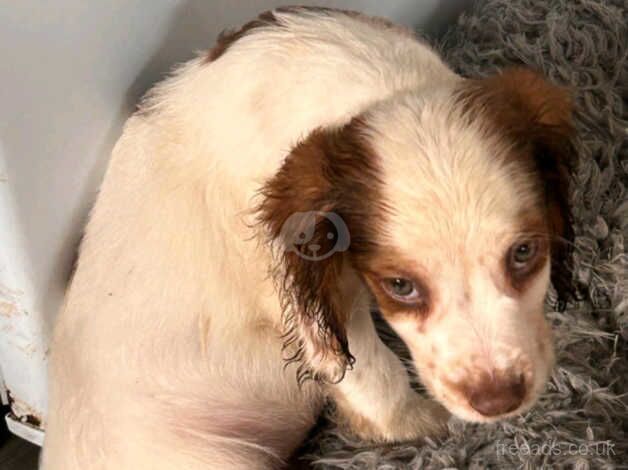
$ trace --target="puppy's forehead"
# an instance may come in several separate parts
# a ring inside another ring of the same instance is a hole
[[[417,250],[419,244],[423,242],[442,247],[453,244],[467,246],[474,243],[486,243],[486,237],[498,237],[503,233],[521,230],[522,218],[532,212],[538,212],[539,196],[532,173],[513,156],[514,151],[508,139],[496,132],[480,114],[474,118],[467,113],[451,91],[437,90],[428,94],[406,94],[376,107],[368,116],[369,131],[367,138],[378,159],[381,172],[383,203],[388,209],[384,241],[405,250]]]

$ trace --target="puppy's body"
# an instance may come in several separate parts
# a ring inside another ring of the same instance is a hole
[[[259,197],[266,196],[261,219],[272,226],[270,200],[286,205],[269,181],[282,173],[288,153],[312,133],[341,128],[366,111],[387,132],[376,141],[396,158],[406,158],[403,147],[415,116],[387,119],[387,107],[415,114],[413,100],[433,99],[447,104],[461,80],[444,65],[435,53],[405,30],[377,20],[343,12],[291,9],[271,14],[223,42],[206,58],[194,59],[153,90],[140,111],[130,118],[116,147],[83,241],[77,269],[57,324],[52,348],[50,403],[43,460],[44,470],[264,468],[281,465],[301,442],[317,418],[327,394],[334,397],[347,424],[364,437],[382,441],[421,437],[443,426],[439,407],[413,394],[401,363],[379,342],[368,314],[370,292],[376,291],[354,261],[332,269],[342,295],[342,322],[325,317],[300,319],[298,306],[290,309],[269,273],[277,263],[276,254],[259,234]],[[537,338],[545,350],[528,354],[526,370],[536,395],[552,363],[544,323],[539,313],[550,273],[546,261],[525,302],[534,318],[535,332],[521,340],[522,356]],[[439,174],[455,169],[450,183],[456,185],[482,165],[499,186],[509,174],[488,164],[457,166],[435,151],[422,166],[425,191],[440,191]],[[293,368],[284,369],[282,358],[292,353],[320,380],[298,385]],[[502,190],[506,205],[495,210],[527,209],[526,203],[513,197],[528,183],[522,180],[511,193]],[[391,314],[389,320],[412,348],[412,320]],[[381,246],[395,245],[407,251],[413,231],[395,230],[395,237],[379,240]],[[341,353],[347,342],[356,365],[344,375],[350,356]],[[388,219],[402,225],[412,207]],[[395,172],[415,171],[401,166],[387,168],[383,180]],[[287,323],[296,341],[284,347]],[[307,200],[311,192],[306,188],[292,199]],[[441,276],[459,276],[456,265]],[[350,225],[353,247],[361,240]],[[520,323],[510,322],[506,329],[515,331]],[[335,333],[321,343],[318,337],[330,332]],[[468,159],[481,158],[471,151]]]

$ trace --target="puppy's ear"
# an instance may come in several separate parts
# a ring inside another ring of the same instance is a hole
[[[300,381],[309,378],[334,383],[343,379],[346,369],[354,360],[350,352],[345,325],[350,315],[352,297],[347,290],[351,288],[351,271],[348,253],[363,246],[363,226],[368,215],[362,209],[367,203],[374,183],[370,178],[370,155],[366,155],[360,136],[361,124],[356,120],[343,128],[332,130],[315,130],[292,150],[278,172],[262,189],[258,217],[267,230],[278,262],[274,274],[283,303],[283,315],[286,331],[285,349],[294,352],[288,360],[300,362],[298,377]]]
[[[576,153],[570,142],[573,134],[572,115],[572,100],[568,90],[550,83],[538,72],[522,67],[511,67],[494,76],[472,82],[467,90],[469,101],[479,104],[486,116],[515,143],[519,154],[531,157],[532,169],[540,178],[543,187],[548,225],[552,239],[552,282],[558,294],[558,304],[563,305],[564,301],[576,297],[573,285],[571,248],[573,244],[572,220],[569,205],[569,189],[572,171],[576,161]]]

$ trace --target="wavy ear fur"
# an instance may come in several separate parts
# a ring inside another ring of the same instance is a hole
[[[369,202],[374,199],[375,174],[372,155],[365,146],[362,121],[356,119],[341,129],[314,131],[291,151],[280,170],[261,190],[262,201],[258,209],[259,220],[268,230],[278,261],[274,274],[283,303],[283,312],[286,331],[285,349],[292,351],[288,361],[299,361],[298,377],[300,381],[310,378],[333,383],[342,380],[347,367],[352,365],[354,359],[350,353],[345,325],[351,313],[353,296],[348,293],[356,286],[352,283],[349,253],[367,250],[370,214]]]
[[[471,110],[479,110],[490,119],[499,131],[506,134],[517,146],[517,155],[524,155],[529,159],[533,169],[540,179],[545,200],[548,225],[552,239],[552,268],[551,279],[558,295],[558,308],[564,308],[564,302],[578,296],[573,284],[571,249],[573,245],[572,217],[569,207],[569,189],[572,171],[575,164],[576,154],[571,144],[573,132],[572,119],[572,100],[568,91],[549,82],[539,73],[523,67],[511,67],[494,76],[478,80],[471,80],[462,94]]]

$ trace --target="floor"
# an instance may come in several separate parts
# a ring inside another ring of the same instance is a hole
[[[7,438],[0,447],[0,470],[37,470],[39,453],[39,447],[17,437],[13,436]]]

